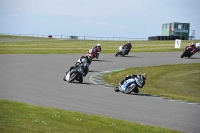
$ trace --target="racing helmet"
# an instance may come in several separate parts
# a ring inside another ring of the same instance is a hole
[[[129,43],[130,43],[130,41],[126,42]]]
[[[97,47],[100,47],[102,45],[98,44],[97,43]]]
[[[137,84],[140,86],[142,86],[143,82],[143,81],[142,77],[138,75],[135,79]]]
[[[193,43],[189,46],[194,47],[195,47],[195,44]]]

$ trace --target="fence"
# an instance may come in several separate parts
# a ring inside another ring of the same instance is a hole
[[[101,37],[85,36],[77,36],[61,35],[47,35],[31,34],[21,34],[5,33],[1,33],[0,35],[4,35],[19,36],[33,37],[46,38],[50,38],[63,39],[63,40],[67,39],[82,40],[103,40],[118,41],[125,41],[130,40],[128,41],[137,40],[148,40],[148,38],[134,38],[118,37]]]

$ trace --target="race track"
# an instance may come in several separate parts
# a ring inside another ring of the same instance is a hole
[[[162,53],[132,53],[127,57],[115,57],[114,54],[101,54],[100,57],[97,61],[93,61],[90,67],[90,71],[84,79],[83,84],[75,83],[68,83],[63,81],[62,79],[66,70],[76,63],[81,54],[67,55],[24,55],[0,55],[0,99],[5,99],[18,101],[33,104],[58,108],[68,110],[81,112],[89,114],[95,114],[127,120],[143,124],[160,126],[160,127],[173,129],[193,133],[200,133],[200,105],[196,104],[170,100],[146,95],[128,95],[121,93],[116,93],[113,89],[94,84],[88,80],[90,75],[98,72],[122,68],[159,65],[164,64],[174,64],[187,63],[200,62],[200,53],[196,53],[191,59],[186,58],[182,59],[180,58],[181,52],[173,52],[169,53],[166,52]]]

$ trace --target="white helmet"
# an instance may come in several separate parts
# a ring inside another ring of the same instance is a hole
[[[99,47],[102,45],[98,44],[96,45]]]

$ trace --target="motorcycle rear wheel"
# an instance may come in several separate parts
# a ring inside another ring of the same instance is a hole
[[[77,81],[80,83],[83,83],[83,77],[78,77]]]
[[[137,93],[139,92],[138,88],[134,88],[132,92]]]

